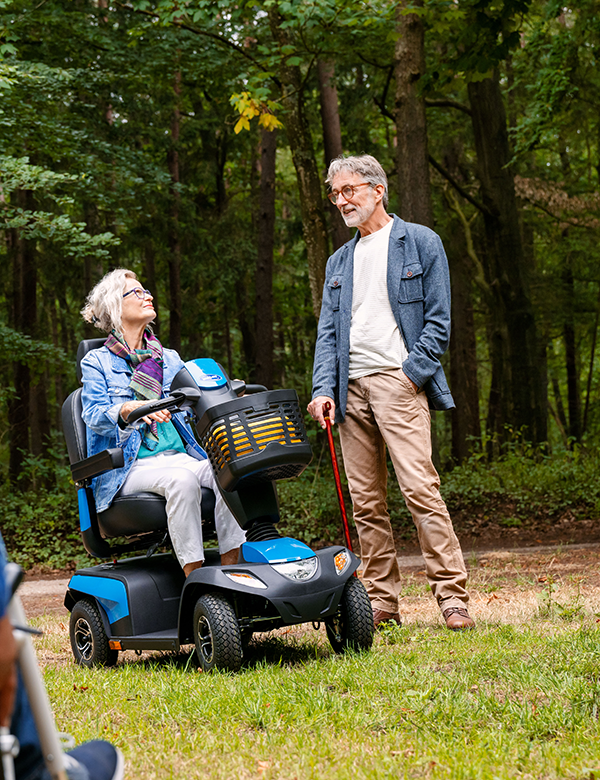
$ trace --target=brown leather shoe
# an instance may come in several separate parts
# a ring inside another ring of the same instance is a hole
[[[466,608],[451,607],[443,611],[442,615],[446,622],[447,628],[451,630],[456,631],[475,628],[475,621],[470,617]]]
[[[373,614],[374,626],[376,630],[379,626],[387,624],[395,624],[401,627],[402,623],[398,612],[394,613],[387,612],[379,609],[374,609]]]

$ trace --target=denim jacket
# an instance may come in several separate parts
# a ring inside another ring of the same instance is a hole
[[[441,240],[438,235],[425,226],[405,222],[393,214],[393,221],[389,242],[387,279],[388,294],[392,310],[409,354],[403,365],[403,370],[416,386],[425,390],[431,408],[441,410],[455,408],[440,360],[448,346],[450,334],[450,285],[448,263]],[[352,307],[354,250],[360,236],[358,231],[356,236],[335,252],[328,260],[315,350],[312,397],[327,396],[336,401],[336,422],[344,421],[347,398]]]
[[[106,472],[93,480],[92,485],[97,511],[101,512],[108,508],[113,499],[124,483],[138,454],[142,437],[139,429],[145,424],[138,422],[121,430],[118,424],[119,410],[124,403],[135,399],[134,392],[129,386],[131,375],[131,366],[126,360],[113,354],[105,346],[88,353],[81,362],[83,384],[82,397],[82,416],[87,428],[87,455],[92,456],[107,448],[122,447],[124,452],[124,467]],[[178,412],[173,415],[172,420],[183,441],[188,454],[198,459],[206,459],[206,454],[196,441],[184,413]],[[184,364],[176,351],[164,349],[163,395],[168,395],[172,380]]]

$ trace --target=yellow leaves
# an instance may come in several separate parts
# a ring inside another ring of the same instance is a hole
[[[272,131],[283,126],[282,123],[278,120],[274,114],[265,112],[266,113],[262,113],[259,119],[259,125],[271,131]]]
[[[242,129],[249,130],[250,128],[249,119],[243,114],[238,120],[234,128],[234,131],[237,135]]]
[[[266,100],[262,100],[252,96],[250,92],[246,91],[239,94],[232,94],[230,101],[240,114],[240,116],[234,127],[234,131],[237,135],[243,130],[250,130],[250,121],[258,116],[260,126],[272,131],[283,126],[274,114],[273,109],[280,107],[272,101]]]

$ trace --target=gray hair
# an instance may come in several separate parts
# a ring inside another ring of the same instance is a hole
[[[85,321],[91,322],[101,330],[109,333],[113,330],[120,332],[122,321],[122,297],[125,286],[125,280],[129,278],[138,279],[137,275],[131,270],[119,268],[108,273],[96,284],[87,297],[85,307],[80,311]]]
[[[363,155],[345,157],[343,154],[331,161],[327,173],[326,184],[331,185],[333,178],[343,171],[347,171],[361,176],[368,183],[373,187],[380,184],[384,186],[383,205],[387,210],[389,200],[388,195],[388,182],[386,174],[380,163],[371,155],[365,154]]]

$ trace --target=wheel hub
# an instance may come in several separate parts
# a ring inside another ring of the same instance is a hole
[[[212,631],[209,622],[205,616],[201,616],[198,622],[198,629],[197,633],[199,641],[199,650],[203,658],[207,664],[211,664],[213,659],[214,647]]]
[[[91,659],[93,651],[93,638],[91,628],[88,622],[84,618],[79,618],[75,624],[74,635],[77,648],[83,660],[88,661]]]

